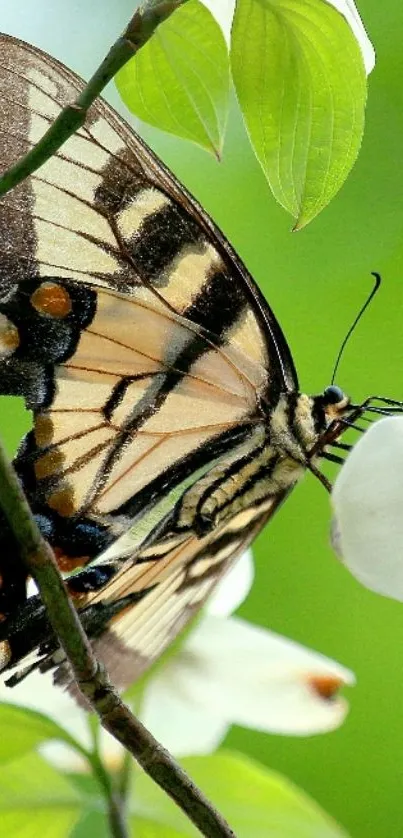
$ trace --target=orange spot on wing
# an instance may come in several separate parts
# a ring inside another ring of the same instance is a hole
[[[89,562],[90,558],[88,555],[76,557],[71,557],[65,554],[61,548],[55,547],[54,552],[57,562],[59,569],[64,573],[70,572],[78,568],[83,567]]]
[[[59,284],[51,282],[44,282],[33,294],[31,298],[31,303],[38,312],[47,316],[57,318],[64,318],[70,313],[72,306],[70,297],[67,291]]]
[[[55,492],[48,497],[47,500],[48,505],[57,512],[64,517],[71,517],[75,512],[74,499],[73,494],[70,488],[66,488]]]
[[[35,468],[35,474],[38,480],[48,477],[60,471],[63,461],[63,457],[59,451],[55,450],[40,457],[35,463],[34,470]]]
[[[20,345],[20,339],[18,330],[14,323],[13,323],[4,315],[0,315],[0,356],[7,357]]]
[[[36,418],[34,431],[37,445],[43,447],[51,443],[53,436],[53,423],[49,416],[45,415],[41,415]]]

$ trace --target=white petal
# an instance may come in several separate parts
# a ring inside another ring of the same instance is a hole
[[[359,44],[362,54],[367,75],[371,72],[375,64],[375,52],[371,42],[369,39],[357,9],[353,0],[326,0],[333,6],[343,15],[349,24]]]
[[[141,721],[166,748],[177,757],[199,754],[209,754],[215,751],[224,738],[229,727],[229,722],[217,717],[188,701],[187,696],[183,696],[180,690],[176,690],[170,678],[161,677],[157,675],[149,684],[142,702]]]
[[[167,696],[181,702],[183,707],[192,706],[199,709],[200,719],[209,714],[212,720],[237,724],[269,732],[293,735],[307,735],[326,731],[337,727],[343,720],[347,711],[347,703],[335,694],[341,685],[354,683],[354,676],[350,671],[326,658],[284,638],[235,618],[223,619],[206,615],[196,627],[177,656],[169,661],[166,668],[157,674],[152,686],[156,693],[153,699],[153,715],[158,717],[160,736],[164,726],[170,728],[171,720],[163,710]],[[196,721],[188,733],[188,752],[195,751],[198,738]]]
[[[356,444],[339,473],[332,492],[332,501],[335,517],[334,525],[336,545],[343,561],[356,578],[370,589],[403,602],[403,417],[390,417],[381,420],[371,427]]]
[[[234,612],[244,600],[250,591],[253,582],[254,574],[254,567],[252,551],[249,549],[239,558],[217,586],[213,595],[209,598],[205,611],[214,616],[227,616]]]

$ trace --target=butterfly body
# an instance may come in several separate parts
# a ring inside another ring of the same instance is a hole
[[[275,317],[243,264],[207,215],[144,144],[104,102],[98,101],[90,110],[86,123],[47,163],[0,201],[0,393],[23,396],[33,415],[33,429],[20,446],[14,464],[42,533],[52,546],[69,591],[99,652],[119,670],[118,680],[126,683],[148,666],[203,603],[215,584],[253,539],[308,467],[314,468],[313,449],[324,447],[327,428],[350,408],[341,393],[311,397],[301,394],[290,351]],[[29,46],[2,35],[0,158],[5,169],[37,142],[61,108],[74,101],[83,84],[62,65]],[[3,584],[0,592],[2,667],[11,667],[37,646],[42,667],[54,665],[59,654],[38,597],[26,600],[26,575],[6,521],[0,530],[0,568]]]

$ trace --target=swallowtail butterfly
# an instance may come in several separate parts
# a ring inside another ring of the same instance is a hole
[[[98,99],[84,125],[47,163],[0,201],[0,393],[23,396],[34,417],[34,427],[21,444],[14,464],[44,537],[49,541],[97,652],[105,659],[114,680],[122,685],[135,679],[166,647],[205,600],[223,574],[250,543],[308,468],[315,470],[316,453],[322,453],[332,428],[356,411],[338,388],[332,386],[314,398],[300,393],[292,356],[276,319],[243,264],[209,217],[140,139],[106,103]],[[0,162],[4,171],[36,143],[63,107],[75,100],[83,83],[60,63],[36,49],[5,35],[0,38]],[[26,600],[26,574],[5,518],[0,519],[0,667],[7,670],[36,650],[35,661],[22,669],[22,676],[39,663],[42,670],[60,662],[60,653],[37,595]]]

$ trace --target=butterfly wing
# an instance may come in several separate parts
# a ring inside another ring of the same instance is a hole
[[[192,515],[169,547],[169,522],[152,530],[144,550],[162,551],[163,559],[152,560],[152,584],[147,581],[147,555],[142,555],[141,538],[136,550],[122,545],[126,534],[165,498],[215,467],[225,468],[257,448],[263,432],[262,403],[268,411],[282,392],[298,389],[293,361],[279,326],[249,274],[218,229],[157,158],[102,100],[93,104],[85,124],[50,160],[0,202],[0,392],[23,395],[34,416],[34,428],[22,445],[14,463],[32,507],[65,572],[90,564],[110,550],[124,563],[109,581],[98,581],[90,595],[103,601],[124,600],[122,590],[139,593],[136,604],[119,618],[122,637],[139,636],[164,618],[165,636],[171,638],[268,515],[260,496],[235,535],[224,526],[203,536],[195,530]],[[6,169],[38,141],[62,108],[76,100],[83,83],[55,60],[20,42],[2,35],[0,87],[0,157]],[[7,614],[23,598],[22,587],[10,583],[3,609]],[[4,525],[3,554],[15,555],[16,546]],[[154,639],[143,655],[151,660],[167,641]],[[70,587],[92,589],[87,570]],[[16,572],[7,559],[4,580]],[[210,566],[208,580],[200,568]],[[226,557],[220,555],[224,537]]]

